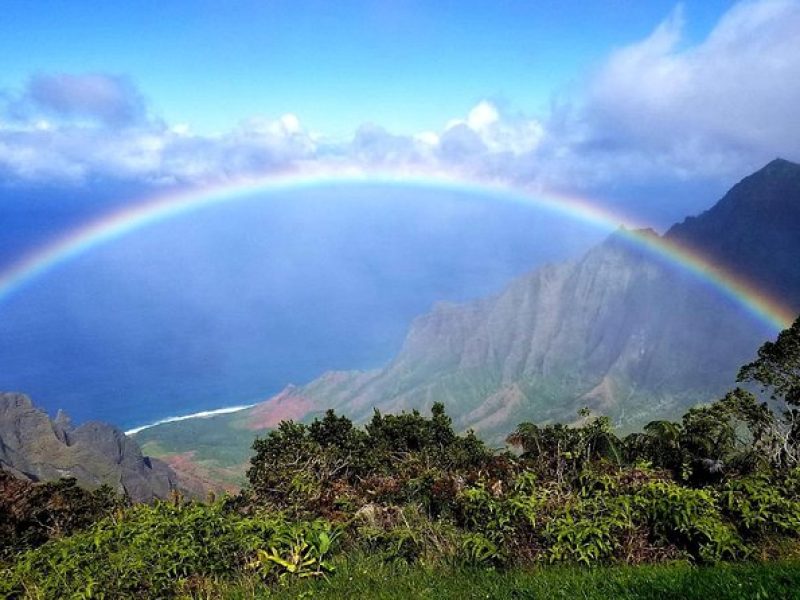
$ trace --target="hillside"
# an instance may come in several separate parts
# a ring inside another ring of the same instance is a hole
[[[764,334],[760,326],[702,282],[662,262],[617,233],[577,261],[549,266],[517,279],[497,296],[465,305],[440,305],[414,321],[400,354],[383,369],[370,373],[330,373],[303,387],[292,388],[251,412],[255,421],[287,404],[320,408],[330,406],[362,420],[376,407],[384,411],[428,407],[436,400],[444,402],[462,428],[472,427],[489,436],[521,420],[546,421],[571,419],[582,405],[611,415],[617,424],[631,429],[659,416],[670,416],[696,402],[713,399],[733,380],[738,366],[752,356]],[[778,159],[734,187],[718,204],[704,214],[673,227],[666,235],[747,276],[800,308],[800,273],[794,264],[800,248],[800,166]]]
[[[273,427],[283,418],[304,419],[331,407],[360,421],[369,417],[374,410],[428,409],[436,400],[444,403],[459,429],[473,428],[488,439],[499,441],[502,433],[520,421],[572,421],[583,405],[611,416],[616,425],[630,431],[655,418],[673,417],[694,404],[716,398],[729,386],[741,364],[751,359],[762,340],[771,334],[764,326],[704,281],[665,262],[618,232],[577,260],[547,266],[516,279],[496,296],[465,304],[439,304],[413,322],[400,352],[384,368],[368,372],[330,372],[303,386],[288,386],[282,393],[240,414],[189,426],[212,429],[217,442],[227,430],[238,439]],[[800,165],[777,159],[733,187],[713,208],[670,229],[665,237],[691,247],[734,271],[743,273],[800,308],[800,276],[794,260],[800,252]],[[182,436],[183,423],[143,431],[139,439],[168,453],[202,448],[203,458],[213,458],[214,448],[197,435]]]

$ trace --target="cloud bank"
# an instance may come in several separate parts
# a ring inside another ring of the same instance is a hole
[[[679,7],[646,38],[613,52],[566,97],[554,102],[547,114],[529,115],[488,100],[480,101],[467,115],[456,116],[437,131],[422,131],[412,135],[394,134],[381,124],[365,123],[347,140],[335,140],[307,129],[295,114],[244,120],[233,130],[215,136],[195,134],[188,125],[166,123],[150,111],[143,95],[125,76],[102,74],[41,74],[31,77],[22,90],[0,90],[0,182],[82,182],[108,178],[154,183],[198,185],[274,173],[388,169],[403,171],[440,172],[571,192],[604,190],[621,180],[634,184],[658,178],[671,181],[721,180],[744,174],[778,155],[800,161],[800,12],[800,3],[793,0],[763,0],[736,4],[721,19],[705,39],[692,45],[685,42],[683,14]]]

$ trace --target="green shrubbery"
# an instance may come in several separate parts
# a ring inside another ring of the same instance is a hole
[[[5,558],[11,557],[21,551],[41,545],[53,537],[61,537],[82,530],[126,504],[124,500],[117,497],[109,487],[105,486],[93,491],[88,491],[77,486],[74,478],[44,483],[34,483],[15,478],[0,468],[0,562]]]
[[[777,539],[793,540],[800,530],[800,469],[727,469],[717,478],[682,477],[671,469],[632,464],[606,451],[612,443],[628,453],[624,440],[615,440],[605,424],[589,418],[581,428],[536,428],[537,443],[557,456],[493,454],[472,436],[456,436],[440,408],[430,420],[418,414],[375,417],[375,427],[362,430],[332,413],[309,426],[286,423],[258,444],[251,471],[253,486],[237,497],[206,504],[179,501],[116,508],[82,532],[61,535],[39,547],[19,554],[0,580],[0,593],[15,597],[157,597],[205,593],[242,577],[280,583],[330,575],[340,555],[365,555],[407,564],[500,568],[536,564],[632,564],[677,559],[706,563],[746,558],[761,546]],[[565,435],[582,451],[560,450]],[[338,440],[335,446],[324,442],[325,429]],[[598,450],[601,438],[606,450]]]
[[[37,487],[40,499],[0,525],[15,535],[5,554],[17,553],[0,577],[0,594],[41,598],[211,596],[220,588],[237,589],[237,581],[299,585],[301,579],[325,578],[354,555],[399,568],[500,569],[557,563],[586,565],[651,563],[677,560],[700,565],[767,554],[774,557],[797,550],[800,527],[800,416],[794,408],[777,415],[747,391],[736,389],[714,404],[690,409],[680,422],[655,421],[638,433],[619,439],[607,419],[581,411],[579,426],[522,424],[507,439],[519,454],[490,451],[475,435],[455,433],[442,405],[436,403],[429,418],[417,412],[375,416],[362,429],[332,411],[310,424],[286,422],[254,445],[249,487],[236,497],[212,503],[159,502],[151,506],[124,507],[103,491],[88,494],[68,483]],[[742,377],[760,382],[793,407],[800,399],[800,319],[788,336],[783,336],[742,371]]]
[[[40,547],[20,553],[0,580],[0,593],[15,597],[158,597],[205,593],[240,578],[285,584],[302,578],[329,576],[342,555],[367,555],[390,563],[501,568],[538,564],[635,564],[677,559],[706,563],[747,558],[764,545],[797,538],[800,528],[800,470],[740,461],[712,476],[701,464],[698,477],[692,466],[701,455],[692,455],[688,448],[706,448],[699,439],[701,430],[719,441],[727,436],[719,425],[699,427],[716,406],[686,417],[693,426],[675,426],[666,457],[680,457],[681,470],[662,462],[657,469],[634,453],[629,441],[616,439],[606,420],[586,417],[582,426],[521,426],[511,438],[524,447],[521,455],[491,452],[473,435],[457,435],[439,406],[430,419],[418,414],[377,415],[365,430],[330,412],[310,425],[285,423],[257,445],[250,476],[253,486],[238,496],[207,504],[179,501],[127,507],[100,503],[102,519],[77,534],[68,528]],[[690,430],[694,447],[683,437]]]
[[[322,521],[290,522],[278,515],[245,517],[227,508],[223,501],[211,504],[159,502],[151,506],[139,505],[102,520],[83,532],[50,542],[20,555],[12,568],[0,578],[0,594],[48,598],[87,597],[130,597],[153,598],[200,589],[245,572],[255,573],[267,581],[283,580],[288,576],[304,577],[320,575],[330,570],[328,561],[338,535],[334,526]]]

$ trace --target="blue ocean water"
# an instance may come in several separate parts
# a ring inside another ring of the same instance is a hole
[[[130,428],[170,416],[253,402],[269,397],[289,383],[302,384],[329,369],[373,368],[384,363],[398,350],[411,320],[439,301],[462,301],[496,292],[512,278],[545,262],[576,256],[609,233],[535,207],[450,191],[339,185],[335,187],[270,194],[209,207],[138,230],[58,266],[0,304],[0,390],[24,391],[51,413],[62,407],[78,422],[96,418]],[[52,213],[25,213],[24,198],[2,204],[0,212],[18,244],[1,247],[3,262],[12,262],[21,244],[46,237]],[[67,226],[82,218],[69,212]]]

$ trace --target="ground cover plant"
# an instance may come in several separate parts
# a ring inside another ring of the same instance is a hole
[[[173,500],[129,507],[108,498],[106,492],[77,492],[67,483],[49,487],[49,497],[64,497],[66,504],[48,501],[51,527],[1,523],[8,531],[33,531],[6,545],[0,593],[9,597],[240,597],[303,594],[333,597],[351,582],[349,595],[357,597],[370,585],[381,585],[379,597],[394,598],[404,589],[410,597],[466,596],[478,590],[490,597],[510,597],[517,586],[531,597],[574,595],[581,586],[590,586],[597,597],[731,597],[789,597],[798,581],[797,552],[800,527],[800,433],[797,424],[800,319],[740,372],[741,383],[761,385],[778,402],[772,408],[741,387],[716,402],[689,410],[679,422],[659,421],[648,424],[642,432],[619,438],[608,419],[582,410],[575,425],[521,423],[507,438],[512,450],[493,451],[472,433],[457,433],[441,404],[434,404],[430,413],[375,414],[363,428],[331,410],[311,423],[285,422],[255,443],[247,488],[237,495],[206,503]],[[94,508],[79,521],[69,499],[75,497]],[[607,577],[576,568],[604,566]]]
[[[700,567],[682,563],[651,565],[601,567],[589,569],[570,566],[551,566],[540,568],[494,570],[474,567],[430,568],[424,566],[390,563],[359,557],[342,563],[328,579],[296,581],[286,586],[263,587],[251,580],[244,580],[215,590],[220,597],[241,600],[253,598],[286,599],[306,598],[338,600],[345,598],[367,598],[371,600],[442,599],[465,600],[520,600],[584,599],[589,600],[745,600],[790,599],[800,597],[800,562],[786,562],[721,564]]]

